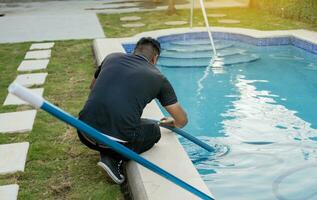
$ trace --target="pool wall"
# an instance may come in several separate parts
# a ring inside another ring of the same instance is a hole
[[[317,54],[317,33],[312,31],[302,30],[295,30],[273,31],[262,31],[249,29],[239,28],[231,28],[215,27],[211,29],[214,39],[232,40],[254,45],[261,46],[289,45],[291,45],[305,50],[312,53]],[[191,29],[187,28],[180,28],[178,29],[167,29],[142,33],[135,36],[125,42],[123,40],[125,50],[129,52],[134,49],[134,45],[138,39],[144,36],[151,36],[157,38],[161,42],[166,42],[178,40],[195,39],[208,39],[208,35],[205,31],[205,28],[195,28]]]
[[[214,27],[212,29],[215,39],[222,39],[239,41],[260,46],[281,45],[292,45],[310,52],[317,54],[317,33],[312,31],[302,30],[272,31],[262,31],[239,28],[230,28]],[[174,134],[165,129],[161,129],[162,133],[162,140],[150,150],[141,155],[198,188],[210,195],[210,193],[207,187],[194,167],[185,151]],[[160,199],[187,200],[198,199],[186,191],[158,176],[136,163],[132,161],[127,164],[128,185],[134,199],[140,200],[147,199]],[[134,36],[129,38],[114,38],[98,39],[94,40],[93,45],[97,64],[99,65],[106,55],[115,52],[132,52],[136,42],[142,37],[149,36],[156,38],[161,42],[165,42],[177,40],[190,39],[206,39],[208,34],[204,33],[205,28],[179,28],[177,29],[168,29],[146,32]],[[160,119],[163,115],[156,102],[152,101],[144,110],[143,117],[156,119]]]

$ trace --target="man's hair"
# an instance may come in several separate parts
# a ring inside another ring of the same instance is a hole
[[[160,55],[161,49],[160,43],[156,40],[150,37],[143,37],[138,41],[134,50],[134,53],[140,53],[144,54],[147,58],[151,59],[154,55],[155,56],[154,54]]]

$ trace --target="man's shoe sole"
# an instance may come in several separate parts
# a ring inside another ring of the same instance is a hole
[[[116,177],[112,172],[108,166],[101,162],[98,162],[97,165],[103,169],[114,182],[118,184],[122,184],[125,180],[125,179],[123,176],[121,180]]]

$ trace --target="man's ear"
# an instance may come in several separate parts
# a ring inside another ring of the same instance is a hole
[[[151,62],[153,65],[156,65],[158,59],[158,55],[156,54],[152,57]]]

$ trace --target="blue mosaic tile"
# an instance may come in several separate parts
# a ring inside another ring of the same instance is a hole
[[[307,41],[301,40],[297,38],[293,37],[292,40],[292,45],[296,46],[297,47],[316,54],[317,52],[317,45],[311,43]]]
[[[194,33],[177,34],[171,34],[173,35],[159,37],[158,39],[161,43],[165,43],[173,41],[187,40],[198,39],[207,39],[208,37],[208,36],[207,32],[196,32]]]
[[[248,36],[240,34],[233,33],[217,32],[212,32],[214,39],[227,40],[237,41],[249,44],[260,46],[264,46],[287,45],[292,45],[296,47],[300,48],[312,53],[317,54],[317,45],[291,36],[287,37],[283,37],[261,38],[255,38]],[[207,32],[192,32],[194,33],[175,34],[164,36],[158,38],[159,42],[163,43],[167,43],[173,41],[191,40],[196,39],[208,39],[208,35]],[[134,50],[135,44],[122,44],[127,53],[130,53]]]

